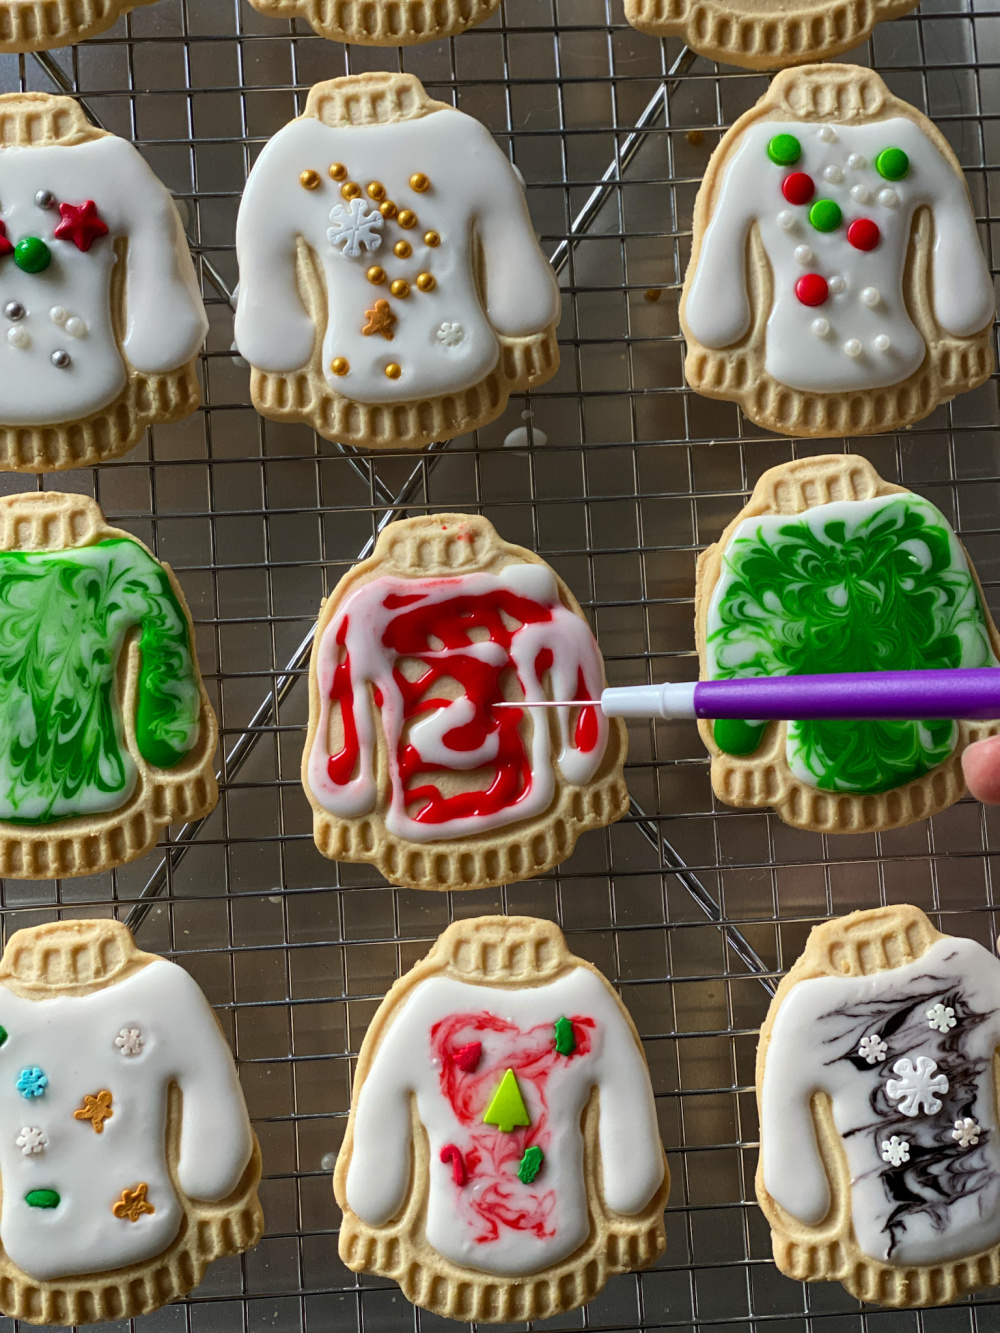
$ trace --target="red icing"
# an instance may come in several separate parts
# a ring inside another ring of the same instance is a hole
[[[482,1042],[474,1041],[460,1048],[456,1051],[453,1058],[459,1069],[466,1073],[474,1072],[480,1060],[482,1048]]]
[[[537,1144],[546,1155],[550,1150],[548,1082],[553,1070],[591,1053],[595,1020],[584,1015],[571,1018],[576,1046],[570,1057],[560,1056],[555,1049],[554,1022],[545,1022],[522,1031],[516,1024],[487,1012],[453,1014],[433,1025],[430,1035],[432,1058],[439,1067],[440,1090],[466,1134],[463,1170],[475,1188],[459,1198],[458,1208],[475,1232],[475,1241],[485,1244],[499,1239],[502,1228],[529,1232],[543,1239],[556,1234],[550,1219],[555,1206],[555,1190],[521,1183],[516,1173],[526,1148]],[[482,1121],[491,1098],[507,1069],[513,1069],[533,1123],[506,1133]],[[473,1044],[484,1048],[474,1073],[463,1072],[458,1057]],[[468,1042],[472,1034],[484,1034],[486,1042]]]
[[[331,781],[338,784],[345,784],[351,779],[358,759],[358,739],[353,704],[353,692],[351,686],[350,659],[349,654],[343,650],[347,634],[349,619],[345,616],[335,641],[341,648],[343,655],[334,672],[331,695],[341,702],[341,711],[344,740],[342,750],[328,758],[327,769]]]
[[[457,1146],[450,1144],[444,1146],[441,1150],[440,1157],[441,1163],[451,1164],[453,1181],[456,1186],[462,1188],[467,1182],[467,1177],[465,1165],[461,1151]]]
[[[810,176],[803,172],[793,172],[784,178],[781,189],[785,199],[793,205],[803,205],[809,202],[813,197],[815,190],[814,182]]]
[[[0,257],[6,256],[12,254],[14,250],[14,246],[6,235],[6,224],[0,219]]]
[[[855,248],[862,251],[871,251],[880,243],[880,229],[873,220],[866,218],[859,218],[852,222],[848,228],[847,235],[848,242]]]
[[[814,307],[824,304],[828,298],[829,290],[827,281],[819,274],[811,273],[804,275],[798,279],[795,290],[798,301],[807,306]]]
[[[107,234],[108,228],[105,222],[100,218],[94,200],[87,200],[79,206],[63,202],[59,207],[62,221],[56,226],[53,234],[55,238],[70,240],[80,251],[87,252],[94,240]]]

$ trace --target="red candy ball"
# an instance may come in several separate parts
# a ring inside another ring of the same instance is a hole
[[[825,303],[828,298],[829,290],[827,281],[820,274],[810,273],[804,275],[798,279],[795,290],[797,298],[802,304],[812,307],[819,306]]]
[[[862,251],[871,251],[877,246],[880,240],[880,230],[875,222],[867,218],[860,218],[851,223],[847,232],[848,242],[855,248]]]
[[[782,192],[786,200],[793,205],[803,205],[809,202],[813,197],[815,190],[814,182],[810,176],[803,172],[794,172],[785,177],[782,183]]]

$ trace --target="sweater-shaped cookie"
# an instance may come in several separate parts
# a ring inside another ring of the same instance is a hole
[[[428,889],[479,888],[541,875],[570,855],[580,832],[617,821],[629,805],[622,772],[627,743],[625,725],[594,707],[541,709],[495,708],[502,700],[598,700],[605,681],[601,652],[574,596],[548,565],[533,553],[503,541],[484,518],[446,513],[395,522],[382,531],[373,555],[344,576],[320,612],[310,665],[310,720],[302,766],[302,783],[313,808],[315,844],[329,858],[374,863],[392,883]]]
[[[236,344],[252,368],[253,403],[265,417],[307,421],[325,438],[368,447],[416,447],[467,432],[500,416],[511,392],[543,384],[559,366],[555,333],[560,307],[558,286],[532,228],[521,179],[485,127],[471,117],[430,99],[412,75],[366,74],[319,83],[310,90],[305,112],[268,142],[250,174],[236,225],[240,288],[236,319]]]
[[[212,762],[217,739],[216,721],[197,668],[189,612],[174,574],[128,533],[108,526],[97,504],[84,496],[44,492],[0,498],[0,875],[33,878],[91,874],[145,854],[166,824],[205,816],[216,804],[217,788]]]
[[[662,1214],[670,1188],[648,1072],[638,1034],[617,995],[596,968],[571,954],[557,926],[533,918],[496,916],[454,923],[423,960],[396,982],[377,1011],[364,1040],[355,1073],[350,1119],[333,1180],[343,1216],[338,1250],[349,1268],[393,1278],[413,1303],[462,1322],[521,1322],[573,1309],[596,1296],[611,1274],[652,1264],[666,1246]]]
[[[862,44],[877,24],[902,15],[916,7],[917,0],[718,0],[625,0],[625,16],[637,29],[658,37],[678,37],[702,56],[747,68],[765,70],[829,59]]]
[[[92,127],[74,100],[37,93],[0,96],[0,469],[41,472],[92,464],[118,456],[134,446],[149,423],[170,421],[190,414],[201,402],[194,364],[208,325],[179,216],[170,195],[130,142]]]
[[[490,17],[499,7],[499,0],[338,0],[332,4],[325,0],[250,0],[257,10],[275,18],[290,20],[301,18],[309,22],[317,33],[330,40],[368,46],[402,46],[436,41],[455,36]]]
[[[902,487],[884,482],[861,456],[830,455],[800,460],[764,472],[745,508],[699,560],[696,594],[697,639],[703,679],[889,670],[997,667],[1000,639],[983,601],[975,571],[949,523],[935,506]],[[996,733],[997,724],[939,721],[700,722],[699,727],[712,755],[712,783],[719,798],[737,806],[773,806],[787,822],[827,832],[855,832],[899,826],[941,811],[964,793],[960,753],[970,741]]]
[[[131,10],[153,2],[153,0],[76,0],[72,5],[59,0],[0,0],[0,52],[26,52],[51,49],[81,42],[105,31]]]
[[[262,1166],[230,1052],[211,1007],[187,971],[137,948],[127,928],[110,919],[54,922],[15,932],[0,959],[0,1307],[4,1314],[34,1323],[72,1325],[124,1319],[156,1308],[197,1286],[209,1261],[256,1245],[263,1228],[256,1192]]]
[[[735,123],[713,154],[696,202],[693,247],[681,302],[681,321],[688,348],[685,369],[690,385],[707,396],[735,400],[752,420],[773,431],[819,437],[885,432],[921,420],[940,403],[985,381],[994,366],[990,335],[996,301],[961,168],[944,137],[926,117],[891,94],[876,74],[861,68],[834,65],[809,67],[779,74],[762,100]]]
[[[941,1305],[1000,1282],[1000,1128],[997,1117],[1000,1040],[1000,961],[972,940],[939,934],[918,908],[894,906],[856,913],[814,928],[802,955],[777,990],[762,1030],[757,1062],[761,1146],[756,1194],[771,1226],[775,1261],[784,1273],[798,1280],[839,1280],[859,1299],[894,1306]]]

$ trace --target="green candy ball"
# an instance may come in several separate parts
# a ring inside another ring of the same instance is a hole
[[[884,179],[895,181],[902,179],[907,176],[909,169],[909,160],[907,154],[899,148],[889,147],[879,153],[875,161],[876,170]]]
[[[51,261],[51,253],[46,243],[38,237],[25,237],[16,244],[14,250],[14,262],[23,271],[33,274],[41,272],[47,268]]]
[[[831,232],[841,225],[842,219],[842,211],[840,207],[835,201],[827,199],[819,199],[809,209],[809,221],[814,228],[822,232]]]
[[[780,134],[771,138],[768,144],[767,152],[771,161],[780,166],[789,166],[797,163],[801,155],[801,146],[797,138],[789,134]]]

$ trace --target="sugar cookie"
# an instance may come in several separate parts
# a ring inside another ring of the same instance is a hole
[[[307,20],[319,35],[331,40],[367,46],[406,46],[453,37],[482,22],[496,12],[501,0],[332,0],[250,0],[256,9],[271,17],[290,20],[300,18]]]
[[[107,30],[122,16],[155,0],[76,0],[72,5],[60,0],[0,0],[0,52],[17,53],[51,49],[81,42]]]

